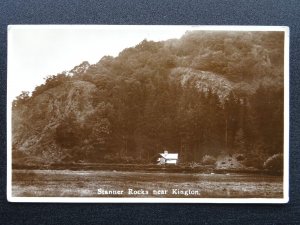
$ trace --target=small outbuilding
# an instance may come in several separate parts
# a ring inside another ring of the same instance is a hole
[[[157,160],[158,164],[158,165],[162,165],[169,164],[176,165],[178,162],[178,153],[168,153],[168,151],[164,151],[164,153],[159,153],[159,156]]]

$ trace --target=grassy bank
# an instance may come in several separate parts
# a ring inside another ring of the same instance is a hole
[[[252,167],[238,168],[223,168],[221,169],[211,165],[202,165],[194,166],[181,164],[177,165],[168,165],[142,164],[127,164],[105,163],[62,163],[64,164],[59,164],[39,165],[35,164],[29,165],[13,164],[12,167],[14,169],[37,170],[35,169],[46,170],[72,170],[76,171],[85,170],[113,171],[140,171],[144,172],[151,171],[157,172],[194,173],[214,173],[218,174],[235,173],[261,174],[276,175],[282,175],[282,172],[278,171],[272,171],[264,169],[257,169]]]

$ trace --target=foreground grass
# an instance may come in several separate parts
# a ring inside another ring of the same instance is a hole
[[[144,172],[140,171],[136,172],[126,171],[103,171],[87,170],[83,171],[63,170],[13,170],[13,177],[12,188],[13,196],[34,197],[146,197],[161,197],[168,198],[172,197],[209,198],[279,198],[283,196],[283,180],[281,176],[273,176],[262,174],[242,174],[228,173],[224,174],[204,173],[194,173]],[[97,189],[110,190],[123,190],[123,195],[98,195]],[[172,194],[172,189],[179,189],[183,191],[199,191],[197,195],[190,195],[180,194],[176,195]],[[148,194],[129,194],[127,189],[148,191]],[[166,194],[157,195],[153,192],[155,190],[167,190]]]

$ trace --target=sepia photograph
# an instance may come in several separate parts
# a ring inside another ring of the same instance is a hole
[[[289,33],[288,27],[260,26],[228,26],[80,25],[9,25],[8,30],[7,125],[7,199],[12,202],[91,202],[198,203],[287,203],[289,190]]]

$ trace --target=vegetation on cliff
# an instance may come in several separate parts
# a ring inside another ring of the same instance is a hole
[[[14,162],[22,164],[38,163],[91,162],[144,162],[149,160],[157,153],[165,149],[179,153],[181,162],[201,162],[205,155],[216,157],[223,154],[242,154],[248,166],[263,166],[263,162],[274,154],[283,154],[283,49],[284,37],[283,32],[215,32],[193,31],[185,34],[182,38],[158,42],[144,40],[135,47],[125,49],[116,57],[106,56],[93,66],[85,62],[70,71],[47,77],[44,83],[37,87],[31,95],[25,91],[13,101],[12,135]]]

